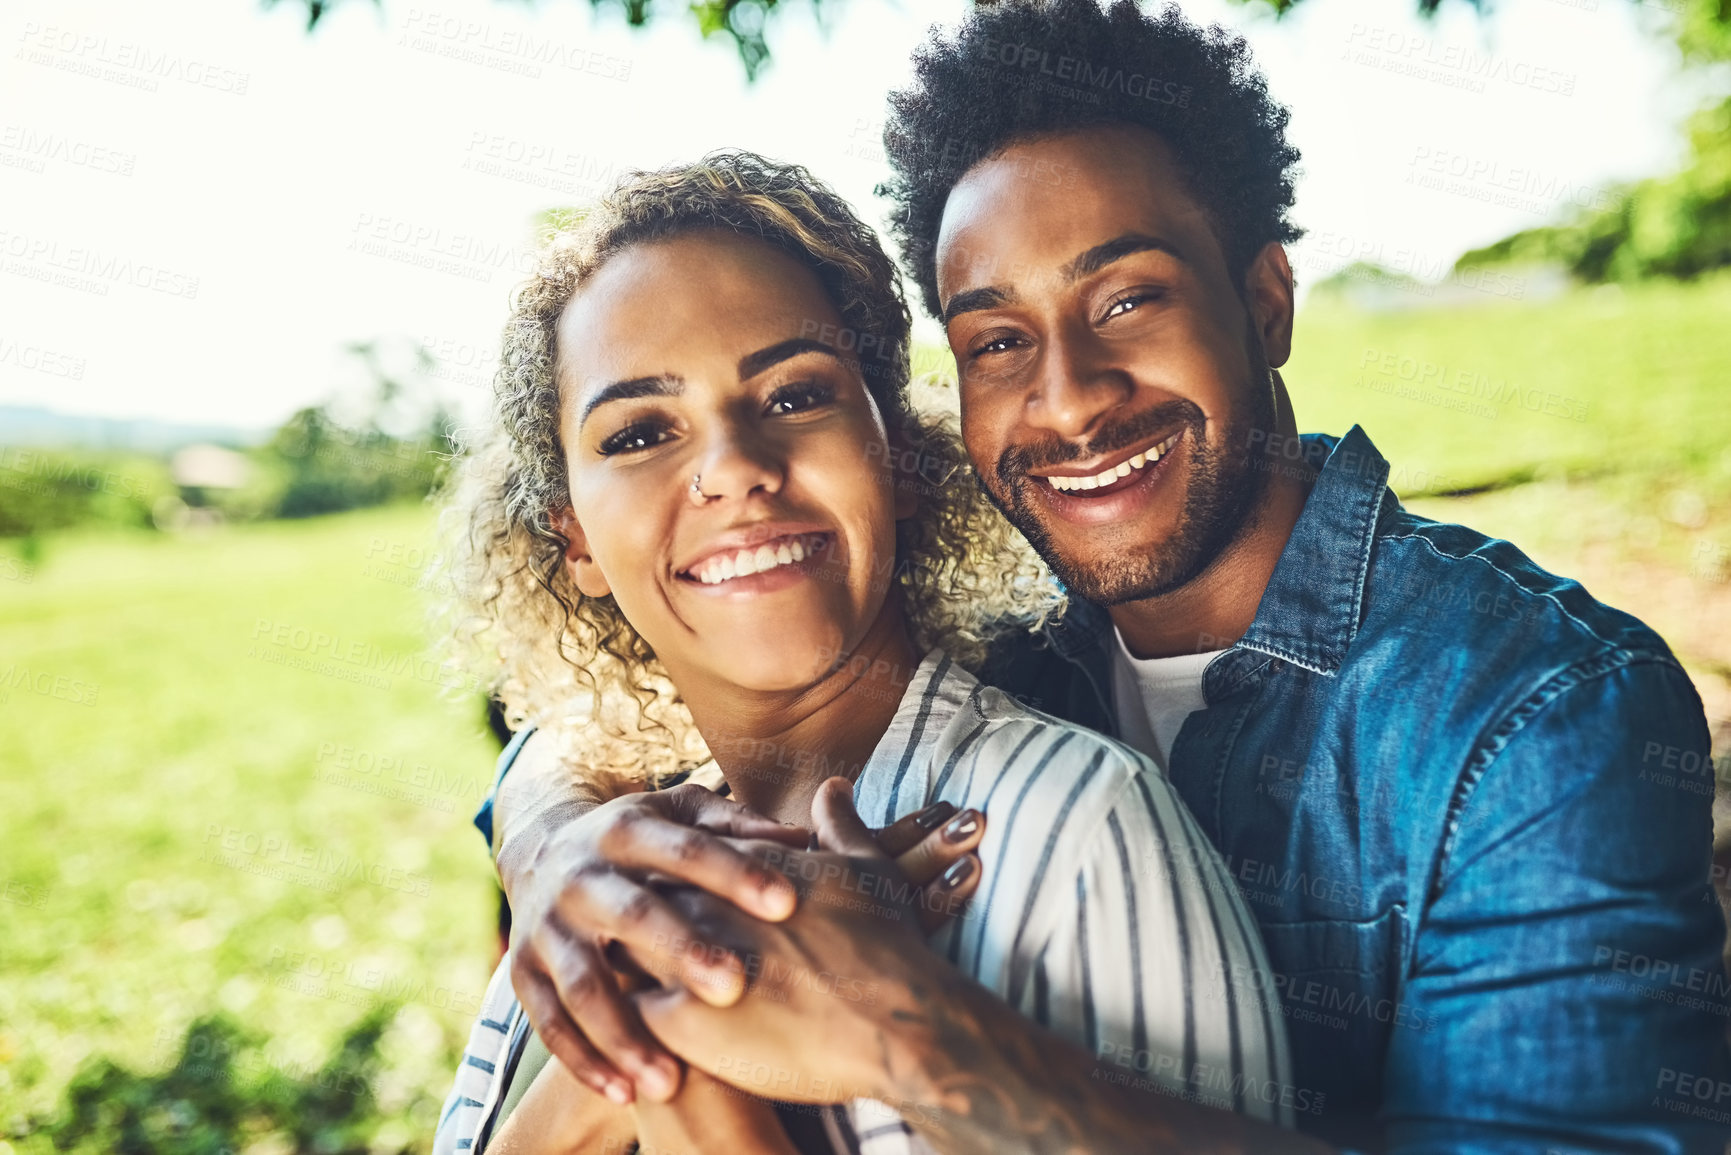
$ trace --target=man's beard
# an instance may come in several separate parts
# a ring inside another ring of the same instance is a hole
[[[1106,606],[1157,597],[1181,588],[1207,569],[1248,524],[1267,484],[1268,471],[1259,467],[1251,452],[1252,430],[1273,431],[1276,419],[1271,370],[1249,390],[1249,406],[1223,429],[1217,446],[1206,441],[1207,422],[1198,405],[1179,398],[1102,429],[1082,448],[1061,442],[1031,454],[1019,447],[1001,454],[996,472],[997,486],[986,486],[990,498],[1025,537],[1067,589],[1089,601]],[[1083,566],[1059,553],[1044,522],[1032,507],[1028,469],[1113,454],[1175,425],[1184,426],[1188,448],[1188,475],[1183,507],[1176,528],[1168,539],[1148,552],[1108,555]],[[1252,336],[1252,365],[1266,365],[1258,342]]]

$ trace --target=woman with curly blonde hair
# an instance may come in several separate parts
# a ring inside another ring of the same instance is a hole
[[[944,802],[974,818],[958,837],[976,841],[987,897],[921,945],[1051,1030],[1083,1044],[1173,1057],[1158,1068],[1182,1092],[1199,1060],[1273,1079],[1284,1066],[1284,1035],[1262,992],[1233,985],[1266,969],[1235,892],[1156,768],[1126,746],[1030,710],[971,676],[995,630],[1029,627],[1062,606],[1063,594],[985,496],[952,429],[910,402],[907,312],[890,259],[846,204],[800,168],[728,151],[687,166],[631,176],[578,224],[555,235],[515,301],[498,372],[498,426],[472,456],[456,499],[457,635],[519,724],[553,731],[568,761],[616,791],[654,787],[714,759],[706,781],[769,820],[803,825],[821,793],[849,786],[860,813],[888,823]],[[855,1150],[868,1133],[877,1152],[927,1150],[900,1112],[863,1096],[754,1085],[747,1069],[692,1071],[668,1102],[612,1103],[556,1064],[524,1065],[529,1031],[509,986],[509,959],[494,977],[439,1129],[438,1151],[467,1149],[736,1151]],[[870,1001],[864,976],[830,977],[802,1023],[825,1033],[837,1000]],[[815,1131],[769,1100],[790,1098],[832,1103]],[[665,959],[618,958],[638,985],[675,970]],[[1003,798],[1007,817],[981,835],[986,799]],[[1197,959],[1213,977],[1209,998],[1192,998]]]
[[[874,464],[887,477],[892,464],[901,467],[894,484],[907,506],[875,564],[877,577],[889,581],[919,651],[941,644],[962,665],[977,669],[993,632],[1034,626],[1063,605],[1063,595],[1035,553],[986,498],[949,419],[913,408],[909,369],[909,320],[893,264],[845,203],[795,166],[777,166],[745,153],[724,153],[691,167],[642,176],[574,226],[554,233],[530,279],[519,289],[504,333],[496,389],[498,423],[470,456],[453,510],[460,520],[449,551],[458,593],[455,632],[463,659],[501,698],[513,730],[529,723],[555,732],[571,761],[608,775],[651,783],[707,759],[703,739],[649,644],[631,625],[612,593],[586,594],[566,560],[568,541],[557,518],[570,484],[556,376],[560,318],[580,288],[616,254],[648,242],[705,229],[741,232],[804,255],[833,301],[834,321],[801,317],[797,338],[828,345],[860,376],[888,439]]]

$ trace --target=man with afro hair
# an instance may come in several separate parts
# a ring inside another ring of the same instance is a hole
[[[1402,1150],[1723,1150],[1731,1115],[1700,1116],[1674,1084],[1699,1072],[1727,1091],[1722,917],[1710,891],[1711,793],[1663,774],[1665,750],[1705,764],[1710,741],[1699,698],[1668,648],[1650,629],[1498,540],[1407,513],[1386,486],[1389,466],[1359,427],[1338,437],[1298,436],[1293,397],[1279,373],[1293,342],[1293,280],[1285,255],[1297,152],[1241,37],[1119,2],[1018,0],[983,8],[916,54],[914,84],[893,96],[886,133],[896,234],[927,311],[944,323],[957,364],[965,441],[987,490],[1074,595],[1070,612],[1043,640],[1002,654],[996,681],[1141,748],[1161,764],[1229,864],[1261,926],[1287,1016],[1297,1083],[1327,1098],[1299,1127],[1343,1144]]]

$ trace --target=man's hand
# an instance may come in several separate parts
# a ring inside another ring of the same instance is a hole
[[[759,860],[783,872],[800,887],[799,909],[787,919],[773,923],[751,919],[709,895],[682,887],[669,891],[665,898],[701,929],[699,938],[678,943],[679,950],[702,957],[723,950],[746,957],[752,984],[739,1006],[727,1010],[698,999],[685,987],[671,986],[634,996],[647,1025],[671,1049],[709,1074],[752,1094],[787,1101],[834,1103],[858,1096],[886,1098],[894,1082],[895,1053],[886,1048],[890,1019],[920,1018],[926,975],[945,964],[927,949],[921,935],[915,888],[857,818],[846,780],[832,779],[820,788],[812,810],[821,843],[837,850],[797,851],[761,842],[750,847]]]
[[[805,847],[811,833],[781,825],[699,787],[630,794],[607,803],[585,791],[536,734],[523,749],[495,799],[499,878],[512,907],[512,981],[532,1023],[550,1049],[583,1084],[622,1105],[641,1095],[664,1101],[677,1090],[682,1068],[643,1027],[634,1007],[621,996],[607,957],[624,954],[614,943],[652,958],[658,943],[696,940],[697,934],[647,883],[656,875],[698,886],[763,919],[785,917],[793,909],[794,887],[781,872],[767,869],[723,836],[766,840]],[[913,883],[929,886],[920,907],[922,920],[933,926],[962,905],[979,881],[977,846],[984,829],[984,817],[939,803],[880,831],[881,846],[900,860]],[[689,971],[676,962],[669,977],[719,1005],[737,998],[743,985],[741,960],[722,950],[692,961]]]
[[[810,832],[783,826],[696,784],[665,791],[631,794],[601,804],[580,817],[507,843],[500,851],[499,871],[513,910],[511,976],[517,994],[542,1041],[581,1082],[621,1105],[634,1098],[633,1083],[652,1099],[665,1100],[677,1090],[681,1068],[648,1034],[620,992],[605,951],[615,941],[640,958],[653,958],[662,943],[696,938],[696,929],[647,882],[654,875],[701,888],[760,920],[788,918],[796,902],[794,884],[727,838],[805,846]],[[672,977],[712,1004],[726,1005],[738,999],[746,984],[742,960],[724,950],[678,960]]]

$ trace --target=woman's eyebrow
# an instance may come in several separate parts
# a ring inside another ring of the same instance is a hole
[[[612,382],[602,387],[584,404],[579,417],[579,429],[596,408],[609,402],[655,396],[661,397],[676,396],[684,391],[685,381],[678,376],[665,374]]]
[[[794,338],[770,346],[742,357],[738,363],[737,370],[740,380],[744,381],[763,372],[776,364],[805,352],[818,352],[842,361],[841,354],[832,346],[811,338]]]

